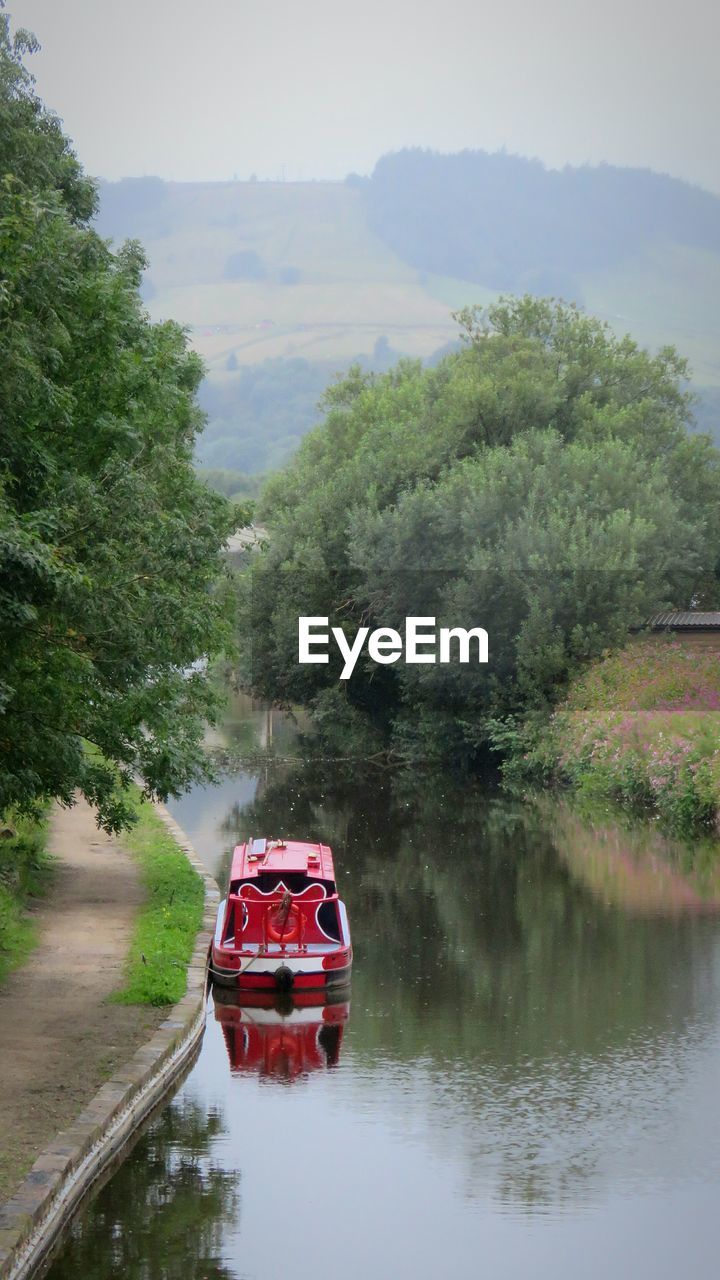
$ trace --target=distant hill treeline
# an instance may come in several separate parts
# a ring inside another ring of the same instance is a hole
[[[208,418],[208,425],[198,446],[198,458],[203,466],[251,472],[276,469],[284,463],[297,446],[298,441],[318,420],[317,405],[335,370],[326,366],[300,359],[285,360],[277,358],[243,368],[231,378],[220,381],[206,380],[200,391],[200,403]]]
[[[364,189],[371,229],[407,263],[428,272],[474,281],[490,288],[517,293],[557,294],[576,301],[583,290],[577,277],[589,271],[613,267],[658,242],[667,241],[694,248],[720,252],[720,197],[679,180],[644,169],[619,168],[608,165],[550,170],[540,162],[502,153],[471,151],[448,155],[415,148],[382,157]]]
[[[369,357],[360,354],[344,362],[327,362],[277,358],[240,368],[224,380],[205,379],[200,391],[200,404],[208,418],[208,425],[198,446],[197,457],[203,467],[237,470],[250,473],[275,470],[284,465],[297,447],[299,441],[320,419],[319,405],[325,391],[351,363],[366,371],[385,372],[396,363],[400,353],[392,349],[387,339],[379,339]]]

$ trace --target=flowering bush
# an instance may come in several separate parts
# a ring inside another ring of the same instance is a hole
[[[527,770],[559,776],[581,790],[595,792],[650,809],[679,832],[716,824],[720,807],[720,655],[709,651],[698,651],[677,641],[660,642],[655,639],[634,642],[619,652],[608,655],[572,684],[567,696],[550,721],[549,731],[526,752]]]

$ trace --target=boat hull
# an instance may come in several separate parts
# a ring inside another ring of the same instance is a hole
[[[211,957],[211,972],[214,982],[245,991],[274,991],[278,990],[319,991],[343,987],[349,983],[352,963],[351,948],[322,958],[332,961],[332,967],[323,967],[322,959],[286,951],[261,956],[256,959],[253,955],[230,956],[226,950],[213,947]]]

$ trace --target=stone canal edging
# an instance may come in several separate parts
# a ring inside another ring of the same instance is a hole
[[[117,1159],[144,1119],[163,1098],[189,1062],[202,1037],[205,1021],[208,956],[220,897],[216,883],[202,865],[189,839],[162,804],[154,809],[204,882],[204,914],[187,973],[187,991],[148,1042],[104,1085],[71,1125],[44,1150],[20,1187],[0,1212],[0,1280],[28,1280],[49,1252],[85,1195],[110,1164]]]

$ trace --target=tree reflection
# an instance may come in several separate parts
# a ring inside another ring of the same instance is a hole
[[[237,1213],[239,1173],[215,1166],[212,1157],[213,1142],[223,1131],[221,1116],[215,1111],[206,1112],[194,1102],[183,1098],[174,1101],[157,1116],[127,1159],[73,1227],[64,1250],[48,1272],[48,1280],[200,1280],[230,1280],[238,1274],[220,1260],[224,1227],[235,1219]]]

